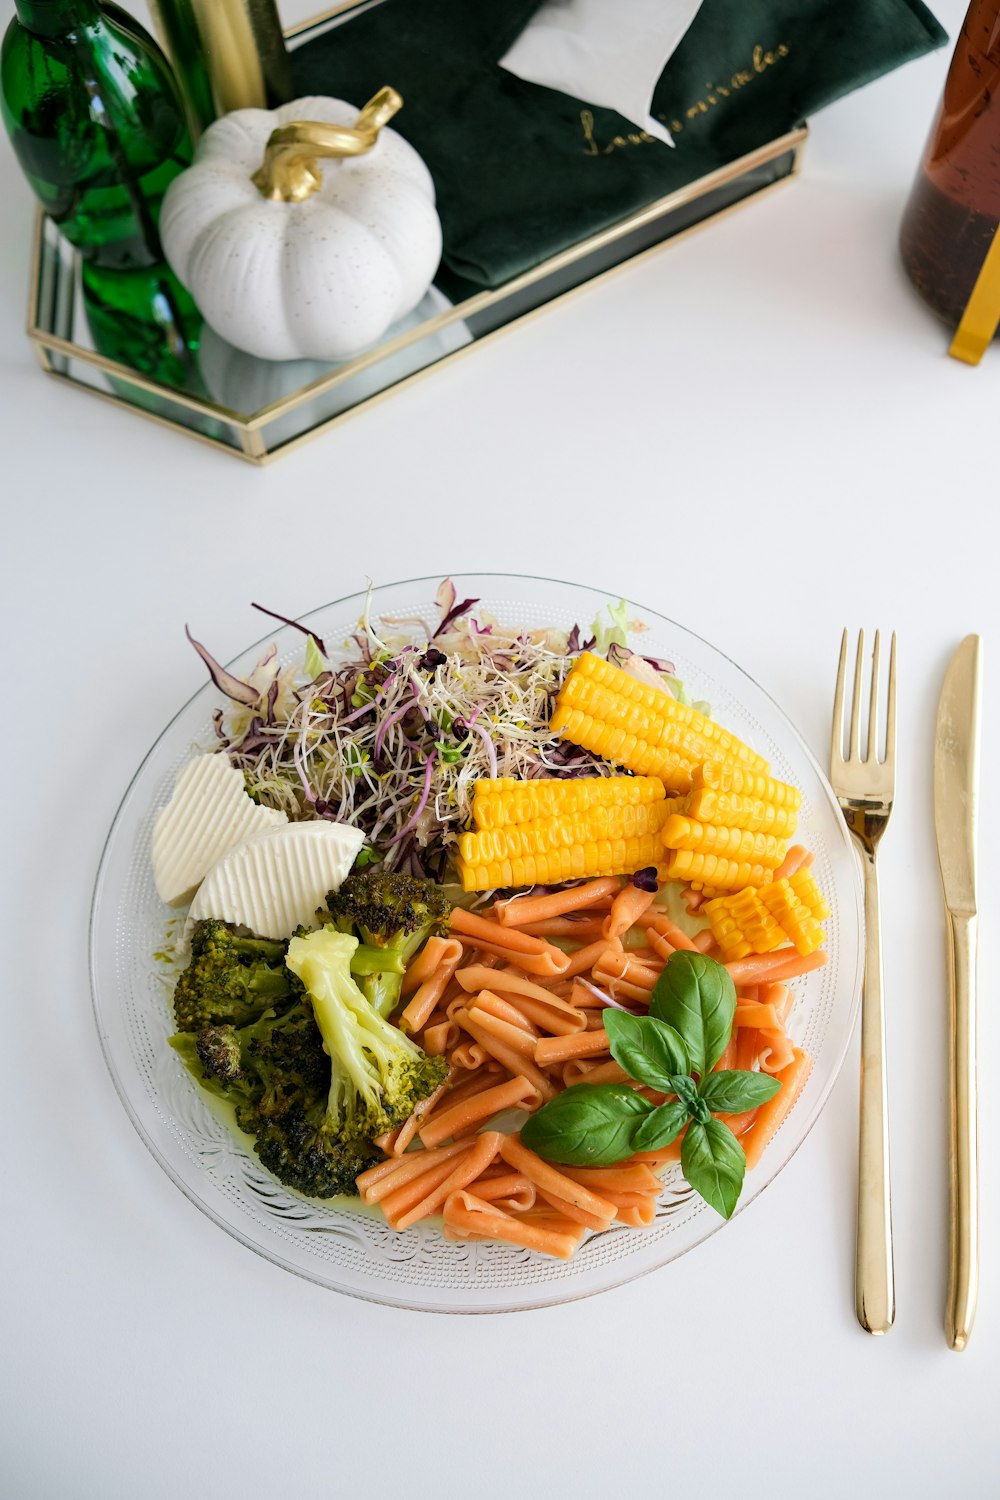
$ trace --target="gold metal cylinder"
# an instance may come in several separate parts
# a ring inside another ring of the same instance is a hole
[[[192,135],[196,138],[212,120],[232,110],[247,107],[273,107],[290,99],[292,91],[290,68],[275,0],[148,0],[159,36],[171,61],[186,105]]]

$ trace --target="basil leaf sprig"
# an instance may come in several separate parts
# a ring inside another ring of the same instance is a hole
[[[778,1078],[743,1070],[711,1071],[730,1043],[737,997],[731,976],[716,960],[697,952],[678,950],[671,955],[653,990],[648,1016],[608,1009],[603,1017],[612,1056],[633,1081],[669,1097],[657,1106],[626,1084],[575,1084],[542,1106],[522,1127],[521,1138],[528,1147],[546,1159],[564,1165],[609,1166],[637,1152],[660,1151],[684,1133],[681,1148],[681,1172],[693,1188],[727,1220],[733,1213],[741,1192],[746,1169],[745,1152],[727,1124],[716,1116],[743,1113],[769,1101],[781,1086]]]

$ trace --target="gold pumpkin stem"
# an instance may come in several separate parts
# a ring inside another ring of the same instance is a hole
[[[402,108],[403,100],[396,90],[388,86],[382,88],[360,111],[354,126],[350,127],[313,121],[292,121],[275,129],[269,136],[262,165],[251,179],[264,198],[276,202],[303,202],[318,191],[323,183],[318,161],[325,158],[345,158],[366,154],[375,146],[380,129]]]

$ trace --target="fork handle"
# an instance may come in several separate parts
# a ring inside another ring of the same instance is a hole
[[[950,1197],[949,1272],[945,1325],[948,1345],[957,1352],[966,1348],[975,1313],[978,1283],[978,1139],[976,1057],[976,967],[977,917],[949,914],[948,927],[950,967]]]
[[[889,1148],[879,893],[875,854],[863,849],[865,904],[866,953],[862,995],[858,1212],[855,1291],[857,1318],[864,1329],[876,1335],[890,1331],[895,1313],[889,1160]]]

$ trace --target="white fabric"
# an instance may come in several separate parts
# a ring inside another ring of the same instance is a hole
[[[700,8],[702,0],[550,0],[534,16],[499,63],[503,67],[524,80],[555,89],[592,104],[613,109],[640,128],[669,145],[674,145],[668,129],[650,113],[653,92],[660,75]]]

